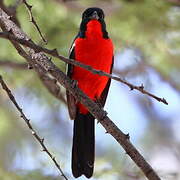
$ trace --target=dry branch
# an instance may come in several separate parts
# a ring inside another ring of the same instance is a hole
[[[6,92],[8,96],[19,112],[20,113],[20,117],[24,120],[30,130],[32,134],[39,143],[43,149],[43,151],[47,153],[47,154],[51,159],[55,165],[58,169],[62,177],[64,177],[64,179],[68,180],[68,178],[66,177],[59,164],[56,160],[55,156],[52,155],[44,143],[44,138],[41,138],[32,126],[29,119],[26,116],[23,112],[22,107],[21,109],[17,102],[15,98],[11,92],[11,91],[6,84],[3,79],[1,75],[0,76],[0,82],[2,87]]]
[[[84,104],[91,113],[103,126],[106,129],[107,133],[111,134],[116,140],[124,149],[126,152],[131,158],[141,169],[149,180],[160,180],[159,176],[156,173],[134,146],[130,143],[129,136],[124,134],[109,118],[107,115],[107,113],[86,95],[76,86],[72,82],[60,69],[56,67],[46,55],[41,52],[37,53],[31,48],[27,48],[26,51],[27,51],[29,56],[31,56],[32,63],[35,67],[38,63],[37,69],[39,67],[43,68],[46,72],[47,73],[56,79],[58,83],[59,83],[69,90],[73,95],[76,98],[83,104]],[[0,24],[1,28],[5,31],[10,31],[11,29],[11,32],[16,38],[26,40],[26,43],[31,41],[27,41],[27,40],[31,39],[24,33],[10,20],[8,15],[1,9],[0,10]],[[73,63],[75,61],[69,60],[69,62]],[[32,40],[31,43],[33,43]],[[19,50],[18,53],[20,53]]]
[[[31,56],[28,55],[25,51],[20,45],[13,41],[11,41],[14,46],[20,55],[25,58],[28,62],[29,66],[35,69],[35,70],[39,76],[40,79],[44,85],[52,95],[56,97],[58,99],[65,104],[66,104],[66,102],[65,98],[62,94],[61,92],[61,88],[59,84],[57,83],[56,79],[53,78],[49,76],[48,75],[46,71],[43,67],[38,64],[36,64],[34,65],[32,61],[33,61],[31,57]]]
[[[24,3],[29,13],[30,21],[31,23],[32,21],[32,23],[36,28],[40,36],[45,43],[47,43],[47,41],[42,34],[42,33],[39,27],[36,22],[34,16],[33,18],[32,9],[32,5],[29,5],[26,0],[21,1]]]
[[[139,86],[134,85],[124,80],[119,77],[109,74],[100,70],[93,69],[91,66],[84,64],[80,63],[80,62],[69,59],[63,56],[58,53],[57,49],[55,49],[51,50],[40,46],[35,44],[30,38],[26,39],[15,37],[12,33],[11,35],[11,30],[10,28],[9,32],[0,32],[0,37],[15,41],[27,47],[31,48],[36,52],[44,52],[48,54],[58,58],[63,61],[70,64],[81,67],[87,70],[93,72],[91,73],[97,74],[101,76],[106,76],[112,79],[120,82],[126,85],[131,89],[129,90],[136,90],[153,98],[160,102],[164,103],[164,104],[168,105],[167,101],[163,98],[158,97],[155,95],[145,90],[143,84],[142,84]]]
[[[0,60],[0,65],[1,67],[5,67],[14,69],[27,70],[28,66],[28,64],[26,63],[19,63],[8,60]]]
[[[20,24],[19,21],[16,16],[16,12],[17,6],[18,6],[20,2],[19,1],[14,4],[16,5],[12,6],[8,7],[8,8],[4,5],[3,0],[0,0],[0,6],[10,17],[13,22],[15,22],[20,28]]]
[[[33,66],[32,62],[31,64],[32,59],[24,50],[19,44],[14,41],[11,40],[11,42],[21,56],[25,58],[28,62],[28,64],[29,70],[32,66],[38,74],[40,79],[45,86],[52,95],[56,97],[56,98],[60,100],[65,104],[66,104],[66,101],[64,97],[61,92],[61,88],[60,88],[59,84],[56,84],[56,80],[53,78],[49,77],[43,68],[37,64],[35,65],[37,66]],[[3,1],[0,1],[0,7],[6,12],[9,19],[15,23],[11,17],[11,15],[8,8],[3,4]],[[17,1],[20,3],[21,0]]]

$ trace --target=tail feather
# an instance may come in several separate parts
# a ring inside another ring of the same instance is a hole
[[[94,161],[95,147],[94,149],[95,143],[95,137],[94,126],[95,120],[94,122],[94,117],[89,113],[85,115],[83,114],[77,113],[76,117],[74,121],[74,132],[73,139],[72,158],[72,171],[75,178],[76,176],[76,178],[82,175],[83,174],[88,178],[90,178],[92,176],[94,167]]]

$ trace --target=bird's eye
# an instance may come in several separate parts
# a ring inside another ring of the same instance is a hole
[[[102,14],[99,15],[100,19],[104,19],[103,18]]]
[[[102,13],[98,13],[98,15],[100,19],[104,19],[104,15]]]
[[[90,15],[91,14],[87,14],[87,13],[83,15],[84,20],[85,19],[89,17]]]
[[[85,14],[84,13],[83,18],[87,18],[87,15]]]

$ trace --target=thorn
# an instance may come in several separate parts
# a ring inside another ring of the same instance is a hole
[[[43,40],[46,46],[48,44],[48,40],[43,38]],[[51,59],[52,59],[52,58],[51,57]]]
[[[142,90],[144,89],[144,85],[142,83],[141,86],[138,87]]]
[[[44,138],[42,138],[41,140],[42,144],[44,142]]]
[[[9,33],[13,33],[13,31],[11,27],[8,31]]]
[[[33,134],[31,135],[35,135],[35,132],[34,131],[30,132]]]
[[[55,162],[55,157],[53,157],[52,158]]]
[[[8,17],[8,19],[13,20],[13,16],[12,15]]]
[[[29,9],[31,10],[33,6],[28,4]]]
[[[47,68],[48,73],[49,72],[50,72],[54,71],[50,68]]]
[[[52,51],[52,54],[57,55],[58,55],[58,52],[56,48],[50,51]]]
[[[103,110],[103,109],[102,107],[103,113],[102,112],[101,117],[99,121],[97,118],[97,124],[99,124],[103,119],[104,121],[104,119],[107,115],[108,113],[107,112]],[[109,132],[104,132],[107,133]]]
[[[107,112],[103,110],[103,107],[102,109],[103,111],[101,119],[102,120],[106,117],[108,113]]]
[[[163,104],[164,102],[167,106],[168,104],[168,103],[164,97],[162,100]]]
[[[32,40],[33,39],[30,38],[26,39],[27,41],[32,42]]]
[[[108,113],[105,111],[104,112],[104,117],[107,116]]]
[[[106,131],[105,134],[108,134],[108,131]]]
[[[129,141],[130,137],[129,133],[128,132],[126,135],[125,133],[126,139],[128,139]]]

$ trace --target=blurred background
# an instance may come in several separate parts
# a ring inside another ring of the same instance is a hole
[[[67,56],[69,48],[74,37],[78,31],[81,18],[81,14],[87,7],[96,6],[105,9],[107,29],[115,45],[115,63],[113,73],[136,85],[144,84],[146,90],[166,99],[170,105],[165,105],[136,91],[130,91],[125,85],[118,82],[112,81],[110,90],[105,108],[109,116],[120,129],[125,133],[129,133],[132,142],[157,172],[163,180],[180,180],[180,63],[180,0],[97,0],[28,0],[29,4],[33,5],[33,14],[43,34],[49,42],[45,46],[34,26],[29,21],[28,13],[24,5],[20,1],[10,0],[1,0],[1,4],[3,3],[12,10],[16,6],[16,15],[22,29],[37,43],[43,45],[48,48],[57,48],[60,54]],[[74,179],[71,172],[71,151],[73,122],[69,120],[66,103],[58,100],[50,94],[39,79],[35,72],[26,68],[26,61],[18,55],[16,51],[7,40],[0,39],[0,73],[9,86],[26,115],[30,118],[32,124],[41,136],[45,138],[45,143],[51,152],[55,155],[63,170],[69,179]],[[58,171],[47,155],[42,150],[23,121],[10,101],[4,91],[0,88],[0,180],[50,180],[62,179],[59,175]],[[116,180],[140,180],[145,178],[141,172],[123,150],[120,146],[109,134],[105,134],[104,128],[100,124],[96,124],[96,153],[95,170],[93,180],[101,179]],[[65,64],[56,58],[51,59],[61,69],[65,72]],[[61,88],[62,95],[65,96],[65,89]],[[81,177],[80,180],[86,179]]]

